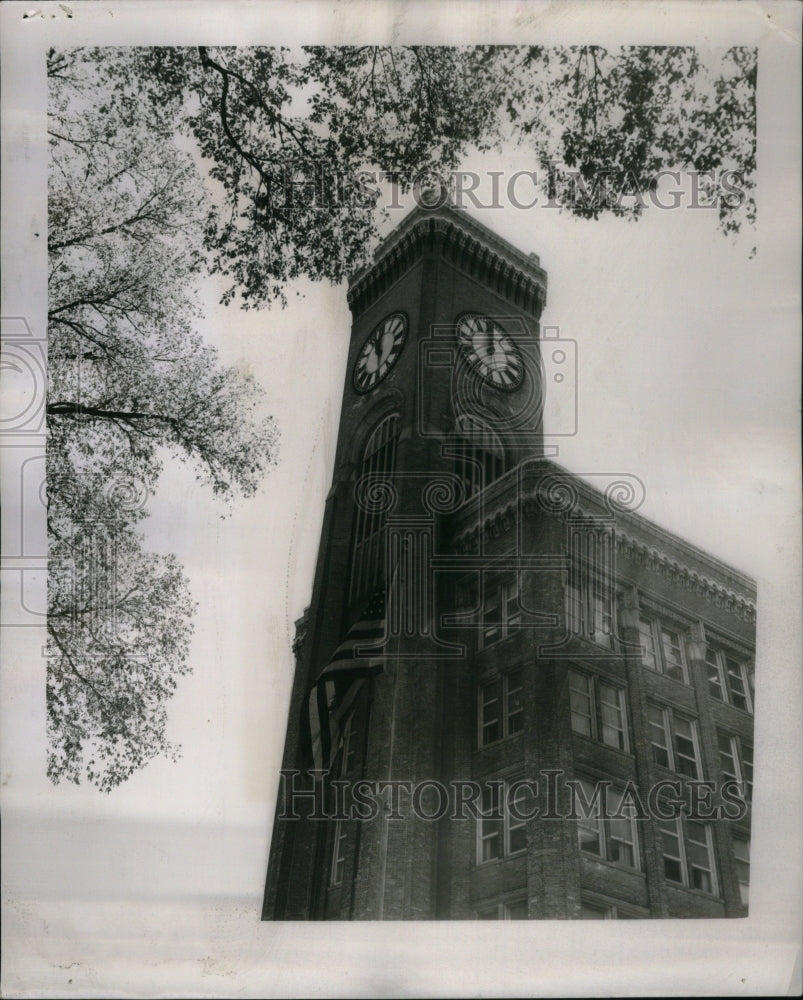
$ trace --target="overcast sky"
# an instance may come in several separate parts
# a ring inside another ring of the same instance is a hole
[[[247,313],[217,306],[219,290],[211,280],[202,292],[207,314],[204,330],[226,360],[254,371],[282,432],[279,463],[256,498],[236,506],[229,517],[185,468],[170,462],[152,507],[147,536],[152,547],[179,555],[199,605],[192,651],[193,675],[182,679],[170,710],[170,735],[185,748],[180,763],[156,762],[107,797],[90,788],[51,787],[44,777],[39,681],[19,681],[14,718],[5,717],[4,792],[19,821],[7,827],[6,845],[16,863],[3,871],[11,894],[28,900],[28,934],[40,933],[47,911],[59,924],[62,943],[48,951],[52,981],[65,990],[67,972],[53,972],[56,954],[71,962],[77,915],[65,904],[38,912],[31,898],[96,899],[83,913],[89,938],[125,936],[130,958],[146,965],[154,977],[193,941],[217,940],[226,955],[209,954],[209,989],[223,989],[225,970],[241,975],[234,940],[258,952],[265,940],[254,920],[261,895],[292,674],[293,621],[308,603],[325,495],[330,483],[350,326],[344,288],[300,282],[286,309]],[[561,442],[558,461],[577,473],[620,472],[636,474],[647,486],[642,514],[759,580],[758,721],[766,711],[782,730],[790,672],[796,670],[798,570],[798,245],[796,224],[798,205],[795,128],[778,131],[778,110],[785,52],[779,40],[771,38],[760,66],[763,149],[758,231],[733,241],[718,233],[714,211],[648,209],[637,224],[615,219],[586,223],[545,207],[472,210],[472,215],[525,252],[536,251],[548,275],[548,302],[542,321],[578,344],[579,433]],[[467,161],[466,169],[512,173],[532,166],[520,150]],[[164,916],[165,937],[157,940],[146,925],[147,906],[157,899],[177,908],[175,941]],[[768,766],[777,759],[771,732],[766,743],[764,784],[757,780],[757,803],[783,778]],[[201,945],[188,958],[188,983],[205,968]],[[41,80],[26,99],[42,100]],[[27,219],[17,216],[25,246]]]

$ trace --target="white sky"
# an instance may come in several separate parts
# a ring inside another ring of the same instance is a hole
[[[304,933],[257,923],[293,666],[290,651],[294,620],[308,602],[325,495],[330,481],[350,324],[344,289],[306,283],[285,310],[245,313],[216,306],[217,290],[209,283],[206,331],[226,360],[249,367],[263,386],[282,433],[280,461],[259,495],[220,520],[221,508],[184,467],[168,465],[148,528],[153,547],[179,555],[199,603],[190,677],[183,679],[170,709],[170,735],[184,746],[180,763],[156,762],[108,797],[84,787],[52,787],[44,777],[44,670],[34,635],[13,636],[11,672],[4,665],[3,798],[7,934],[4,979],[6,995],[124,990],[222,995],[375,989],[433,992],[462,981],[435,971],[443,948],[465,948],[465,988],[504,992],[487,970],[514,958],[510,990],[601,989],[600,966],[618,954],[619,983],[670,985],[659,977],[666,930],[644,921],[623,941],[587,927],[509,931],[493,945],[495,960],[472,967],[476,928],[458,928],[433,939],[423,925],[398,938],[386,928],[360,928],[360,940],[383,950],[383,971],[355,974],[365,956],[347,928],[316,929],[316,962],[308,963]],[[782,992],[800,912],[785,864],[800,872],[798,830],[793,845],[761,810],[785,790],[790,815],[799,816],[799,787],[785,787],[788,747],[799,750],[799,503],[798,401],[799,395],[799,119],[788,88],[800,56],[792,5],[773,7],[777,32],[756,4],[707,6],[661,5],[662,29],[635,8],[622,20],[611,3],[593,26],[621,41],[760,41],[759,231],[733,243],[717,232],[713,211],[648,211],[637,224],[613,219],[588,224],[544,208],[476,211],[476,218],[524,251],[538,253],[550,279],[544,321],[578,343],[580,428],[577,437],[562,442],[559,461],[577,473],[630,472],[645,481],[643,514],[759,580],[757,845],[754,917],[682,932],[688,966],[674,969],[674,989],[695,988],[703,974],[747,992],[759,985]],[[4,206],[4,315],[43,316],[41,286],[17,261],[44,262],[30,232],[42,218],[41,119],[18,116],[24,106],[42,111],[41,55],[50,39],[77,44],[101,29],[80,17],[86,5],[76,4],[72,21],[33,26],[27,37],[3,10],[19,49],[4,53],[3,107],[17,144],[6,156],[3,186],[34,184],[33,198]],[[373,20],[395,11],[400,43],[429,16],[438,20],[427,39],[586,41],[589,22],[580,8],[509,4],[505,23],[494,6],[445,4],[370,7]],[[190,25],[155,27],[116,4],[113,25],[102,24],[104,43],[173,41],[177,32],[208,32],[208,40],[270,41],[289,30],[287,5],[256,4],[222,24],[195,4]],[[352,3],[335,11],[313,4],[305,40],[325,31],[330,42],[355,39],[368,9]],[[750,963],[759,939],[776,944],[773,970],[729,979],[736,961]],[[520,151],[466,163],[477,171],[529,169]],[[514,936],[555,957],[536,972],[523,961]],[[26,85],[10,99],[7,81],[14,72]],[[408,939],[420,964],[409,965]]]

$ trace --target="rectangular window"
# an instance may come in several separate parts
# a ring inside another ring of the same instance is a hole
[[[747,664],[736,658],[713,646],[708,646],[705,659],[707,670],[709,692],[712,697],[746,712],[752,713],[753,709],[751,690],[751,681]]]
[[[598,685],[600,708],[600,729],[602,742],[622,750],[627,750],[627,741],[626,720],[624,702],[624,691],[616,687],[611,686],[600,681]]]
[[[578,553],[573,556],[566,589],[566,617],[568,630],[576,635],[584,637],[608,648],[612,648],[615,631],[614,612],[615,593],[610,575],[612,538],[604,533],[592,541],[580,532],[573,542],[580,550],[586,552],[586,558],[581,558]]]
[[[613,633],[613,608],[609,590],[600,580],[594,580],[591,589],[592,633],[595,642],[610,647]]]
[[[668,880],[685,885],[683,852],[679,824],[679,819],[661,821],[660,827],[665,876]]]
[[[510,786],[506,781],[489,781],[482,788],[477,831],[477,862],[481,863],[498,859],[518,853],[526,848],[526,820],[518,817],[532,812],[531,793],[523,784],[516,789],[515,808],[511,810],[508,798]]]
[[[478,861],[483,862],[497,859],[502,856],[504,829],[504,821],[501,808],[501,801],[502,785],[487,785],[482,789],[480,815],[478,827],[479,832]]]
[[[628,751],[627,722],[624,690],[603,681],[597,676],[570,669],[569,676],[570,709],[572,730],[585,736],[621,750]]]
[[[717,735],[720,763],[723,779],[736,781],[742,785],[746,802],[752,801],[753,781],[753,750],[751,746],[742,741],[738,737],[718,731]]]
[[[654,762],[671,770],[671,755],[664,710],[654,705],[648,705],[648,712],[649,730]]]
[[[714,864],[712,834],[710,825],[689,819],[684,822],[679,818],[659,822],[661,836],[665,877],[670,881],[713,895],[717,895],[717,888]]]
[[[635,824],[634,807],[631,803],[622,807],[622,794],[611,787],[607,787],[606,810],[603,816],[601,797],[594,800],[595,786],[590,781],[580,780],[579,784],[587,803],[594,802],[589,814],[585,816],[585,804],[577,795],[575,799],[578,816],[578,838],[580,850],[623,867],[634,869],[639,867],[638,845]]]
[[[488,646],[499,640],[502,636],[499,606],[499,591],[497,587],[494,587],[486,598],[483,608],[483,621],[482,640],[483,646]]]
[[[745,788],[745,797],[748,802],[752,802],[753,786],[753,747],[740,740],[742,776]]]
[[[482,747],[523,731],[524,714],[523,701],[523,670],[517,669],[480,685],[478,693],[478,745]]]
[[[658,621],[641,616],[638,626],[642,663],[646,668],[669,677],[682,683],[689,683],[688,671],[685,658],[683,639],[680,633]]]
[[[485,586],[482,619],[481,644],[484,648],[511,635],[521,623],[521,613],[519,597],[518,574],[512,574],[501,580],[485,580]]]
[[[685,717],[669,708],[650,704],[648,708],[648,719],[653,758],[656,763],[691,778],[697,778],[699,774],[699,758],[696,722]]]
[[[751,711],[745,665],[741,662],[729,656],[725,656],[727,685],[730,703],[735,707],[747,712]]]
[[[514,799],[515,813],[511,812],[507,813],[507,838],[506,853],[513,854],[525,849],[527,845],[526,834],[526,821],[518,817],[529,814],[529,805],[528,800],[529,794],[524,786],[517,789]]]
[[[352,713],[345,724],[343,732],[343,740],[341,752],[341,775],[344,776],[350,772],[354,765],[356,757],[357,747],[357,740],[354,721],[354,713]]]
[[[720,701],[726,702],[724,676],[721,660],[718,651],[708,646],[706,653],[705,660],[707,671],[708,687],[710,696]]]
[[[595,738],[595,713],[592,676],[578,672],[570,669],[569,674],[571,721],[573,731],[581,734],[589,738]]]
[[[498,678],[480,687],[480,747],[501,739],[502,734],[501,719],[501,707],[499,693],[500,679]]]
[[[718,732],[718,745],[720,762],[723,778],[727,780],[741,781],[740,773],[738,763],[737,738]]]
[[[642,664],[649,669],[659,672],[659,666],[657,648],[652,621],[641,617],[638,623],[639,640],[640,640]]]
[[[336,886],[342,884],[345,859],[345,843],[347,834],[342,820],[336,820],[333,841],[331,872],[331,885]]]
[[[664,674],[683,683],[688,683],[682,640],[678,633],[662,626],[661,631],[661,642],[663,657]]]
[[[736,870],[740,891],[741,900],[744,905],[748,905],[749,899],[750,869],[750,842],[749,838],[734,837],[733,842],[733,847],[736,866]]]
[[[695,723],[673,712],[672,716],[675,758],[675,769],[680,773],[692,778],[698,777]]]
[[[708,825],[689,819],[686,822],[686,849],[689,883],[691,887],[707,893],[713,893],[714,889],[713,855],[711,839],[711,830]]]

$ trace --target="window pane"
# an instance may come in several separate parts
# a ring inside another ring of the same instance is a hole
[[[498,906],[494,906],[483,910],[477,911],[477,919],[484,920],[496,920],[500,919],[499,910]]]
[[[739,780],[732,738],[722,733],[718,733],[718,746],[719,750],[720,764],[723,776],[727,780]]]
[[[608,860],[633,868],[636,866],[634,843],[634,833],[631,820],[623,818],[607,821],[609,834],[608,845]]]
[[[680,840],[677,830],[677,820],[670,820],[660,824],[662,846],[665,874],[666,878],[679,883],[683,883]]]
[[[332,865],[331,868],[331,885],[337,885],[342,884],[345,856],[345,848],[346,832],[344,829],[342,821],[336,820],[333,841]]]
[[[599,907],[586,903],[582,903],[580,909],[580,919],[598,919],[603,920],[608,918],[608,912],[605,908]]]
[[[595,582],[592,589],[593,629],[594,640],[605,645],[610,645],[613,628],[612,607],[608,590],[600,582]]]
[[[648,711],[650,738],[655,762],[669,769],[671,765],[665,728],[664,711],[656,706],[649,706]]]
[[[582,599],[581,593],[578,587],[569,585],[567,597],[568,603],[568,622],[569,630],[581,636],[584,632],[584,619]]]
[[[598,821],[591,819],[586,820],[580,819],[578,822],[578,837],[580,849],[585,852],[593,854],[597,856],[602,856],[602,848],[598,825]]]
[[[501,632],[499,618],[498,594],[495,594],[490,603],[486,603],[483,615],[483,641],[485,645],[491,644],[501,638]]]
[[[499,680],[495,680],[482,686],[480,692],[481,734],[481,746],[501,738],[499,688]]]
[[[501,795],[501,789],[497,786],[486,785],[482,790],[480,828],[480,839],[481,843],[480,860],[487,861],[501,857],[502,851],[502,838],[504,826],[500,805]]]
[[[692,887],[707,892],[713,892],[712,861],[707,828],[703,824],[689,820],[686,827],[687,835],[687,856],[690,873],[690,883]]]
[[[731,704],[745,711],[749,710],[749,704],[747,699],[746,688],[744,680],[742,664],[730,657],[726,657],[727,674],[728,686]]]
[[[511,829],[509,832],[509,853],[515,853],[523,850],[527,847],[526,827],[522,825]]]
[[[640,617],[638,626],[642,663],[647,668],[653,670],[657,670],[657,666],[656,653],[652,622]]]
[[[521,618],[521,614],[519,606],[519,599],[518,578],[514,577],[509,580],[505,586],[505,619],[508,624],[516,624],[520,622]]]
[[[681,717],[675,716],[673,722],[675,734],[676,768],[678,772],[693,778],[697,778],[696,752],[694,738],[694,723]]]
[[[569,670],[571,716],[572,730],[589,737],[593,737],[593,714],[592,685],[591,678],[586,675]]]
[[[733,844],[734,856],[736,860],[736,871],[740,889],[741,900],[743,904],[747,905],[749,898],[750,868],[750,844],[749,840],[734,837]]]
[[[602,722],[602,742],[622,750],[626,749],[624,705],[624,693],[619,689],[600,683],[600,702]]]
[[[581,851],[603,857],[603,846],[600,834],[601,821],[595,818],[593,814],[599,814],[600,804],[598,799],[594,804],[592,815],[587,818],[580,818],[578,822],[578,836]],[[578,814],[582,817],[584,810],[579,801],[579,791],[582,790],[585,801],[590,803],[593,799],[594,787],[589,781],[579,780],[580,787],[575,797]]]
[[[505,912],[507,919],[528,919],[528,907],[526,899],[506,904],[505,908]]]
[[[742,774],[745,785],[746,798],[748,802],[752,800],[753,782],[753,748],[742,742]]]
[[[501,824],[499,820],[481,820],[482,826],[482,843],[481,860],[486,861],[493,860],[501,857]]]
[[[527,845],[526,828],[525,821],[518,818],[508,809],[508,852],[513,853],[525,849]],[[530,792],[526,786],[522,786],[517,789],[514,801],[518,815],[526,815],[531,808],[530,797]]]
[[[672,678],[682,682],[686,679],[685,674],[681,640],[680,636],[675,632],[663,627],[661,631],[664,666],[665,673]]]
[[[718,651],[708,647],[705,659],[707,670],[709,693],[712,696],[721,701],[725,701],[721,664]]]

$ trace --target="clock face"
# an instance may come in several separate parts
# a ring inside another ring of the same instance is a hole
[[[519,350],[501,326],[493,319],[475,313],[467,313],[459,318],[457,324],[457,338],[468,363],[491,385],[502,390],[511,391],[517,388],[522,382],[524,371],[523,359]]]
[[[406,338],[407,324],[405,316],[400,313],[393,313],[380,322],[366,340],[355,363],[353,374],[353,386],[358,393],[365,393],[374,388],[389,372],[400,356]]]

